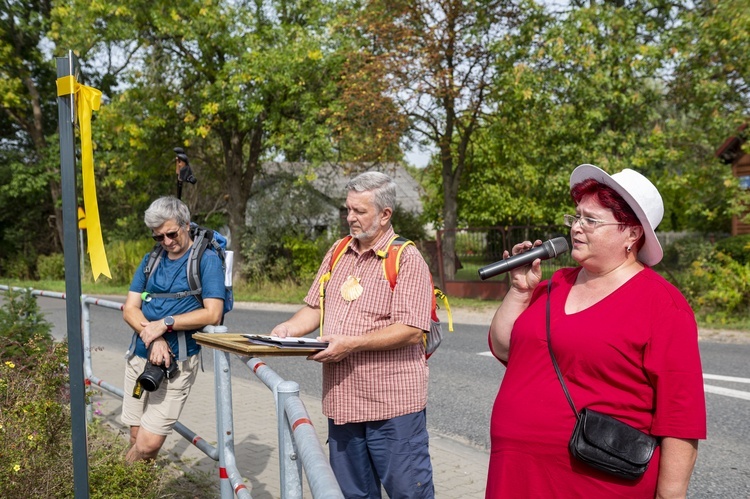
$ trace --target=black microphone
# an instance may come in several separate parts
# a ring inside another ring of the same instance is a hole
[[[523,253],[515,255],[503,260],[493,263],[478,270],[479,277],[484,280],[505,272],[530,264],[538,258],[544,260],[556,257],[564,253],[569,251],[569,246],[565,237],[559,237],[543,242],[543,244]]]

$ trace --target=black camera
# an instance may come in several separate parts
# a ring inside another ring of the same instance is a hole
[[[159,365],[155,365],[148,361],[147,361],[143,372],[137,379],[137,383],[145,390],[151,392],[156,391],[164,379],[171,379],[177,376],[179,370],[175,361],[173,357],[169,367],[165,367],[163,364]]]

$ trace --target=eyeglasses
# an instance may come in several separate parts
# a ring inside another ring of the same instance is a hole
[[[178,229],[178,230],[159,235],[153,235],[152,233],[152,237],[155,241],[160,242],[162,242],[165,238],[165,237],[170,239],[171,240],[175,240],[176,238],[179,234],[180,229]]]
[[[566,226],[571,227],[577,222],[579,222],[581,229],[588,230],[594,230],[597,226],[602,225],[629,225],[626,223],[605,221],[588,217],[583,217],[579,215],[563,215],[564,223]]]

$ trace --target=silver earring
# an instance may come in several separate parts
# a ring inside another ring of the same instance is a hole
[[[632,245],[629,245],[627,248],[627,252],[630,253],[632,248]]]

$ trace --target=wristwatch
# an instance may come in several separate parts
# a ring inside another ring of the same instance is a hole
[[[173,328],[175,323],[175,320],[173,316],[168,316],[163,319],[163,320],[168,332],[173,332]]]

